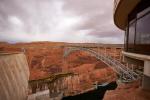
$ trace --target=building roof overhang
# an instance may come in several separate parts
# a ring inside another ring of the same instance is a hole
[[[114,13],[114,22],[117,27],[123,30],[125,30],[125,29],[127,25],[128,20],[128,16],[131,12],[141,0],[120,0],[118,4],[116,5]]]

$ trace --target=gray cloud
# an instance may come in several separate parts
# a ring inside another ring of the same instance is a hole
[[[20,42],[41,41],[54,41],[77,42],[98,42],[107,43],[105,42],[112,43],[123,43],[123,32],[116,28],[114,24],[113,23],[113,1],[111,0],[57,0],[0,0],[0,41],[16,42]],[[108,39],[110,40],[111,38],[111,42],[107,41]]]

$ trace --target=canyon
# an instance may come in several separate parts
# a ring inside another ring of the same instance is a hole
[[[93,84],[98,83],[98,84],[102,84],[106,82],[110,82],[118,80],[117,79],[117,74],[108,65],[92,56],[88,53],[84,51],[76,51],[72,53],[71,53],[65,58],[63,57],[64,53],[66,47],[79,46],[84,47],[88,47],[92,49],[98,51],[96,52],[106,53],[115,59],[121,62],[122,60],[122,53],[121,55],[122,49],[122,45],[113,45],[85,43],[86,44],[77,43],[73,43],[53,42],[35,42],[31,43],[20,43],[14,44],[4,43],[0,43],[0,52],[3,53],[24,53],[26,56],[29,68],[29,74],[30,72],[29,81],[41,79],[49,76],[50,75],[58,73],[71,72],[77,74],[77,77],[69,78],[68,79],[66,84],[68,85],[68,89],[69,93],[66,93],[66,96],[78,94],[76,93],[83,93],[87,91],[91,88],[93,88]],[[141,91],[137,88],[139,88],[140,84],[139,82],[135,82],[137,83],[132,85],[118,85],[117,89],[106,92],[106,95],[104,96],[104,100],[110,100],[111,96],[113,99],[111,100],[120,100],[121,96],[117,97],[115,96],[118,95],[128,95],[123,92],[126,88],[126,86],[128,87],[127,89],[131,94],[133,90],[134,91]],[[91,47],[93,46],[96,47],[97,45],[97,47],[100,45],[101,51],[97,50],[99,49]],[[31,91],[29,87],[29,91],[28,94],[32,94],[32,89]],[[146,92],[140,92],[143,93],[147,96],[149,94]],[[61,81],[65,84],[66,81]],[[147,99],[140,99],[143,100],[149,100]],[[141,100],[139,99],[134,99],[137,100]],[[126,100],[128,99],[124,99],[122,100]],[[57,84],[58,85],[61,83]],[[115,99],[118,98],[120,99]]]
[[[78,91],[83,91],[91,87],[94,82],[98,82],[102,83],[107,81],[108,82],[112,81],[116,79],[116,75],[114,71],[104,63],[103,62],[98,60],[94,57],[90,56],[88,53],[81,51],[77,51],[71,54],[64,60],[63,56],[64,50],[64,46],[67,46],[67,43],[55,43],[47,42],[41,43],[43,42],[39,42],[35,43],[23,43],[13,44],[1,43],[0,46],[0,51],[3,52],[24,52],[25,49],[25,54],[27,58],[29,67],[30,75],[29,79],[32,80],[38,79],[46,77],[51,74],[63,72],[72,72],[78,74],[79,74],[80,85],[75,89]]]

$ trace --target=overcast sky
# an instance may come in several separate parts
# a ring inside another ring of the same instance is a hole
[[[88,42],[109,43],[123,43],[123,31],[120,30],[114,25],[113,20],[113,0],[0,0],[0,41],[15,42],[21,42],[42,41],[46,41],[79,42]]]

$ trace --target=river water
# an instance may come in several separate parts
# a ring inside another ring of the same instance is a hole
[[[116,81],[114,81],[107,84],[99,85],[98,85],[96,89],[90,91],[84,92],[86,93],[79,94],[72,96],[63,97],[62,100],[102,100],[104,96],[106,91],[109,90],[113,90],[117,88],[117,84]]]

